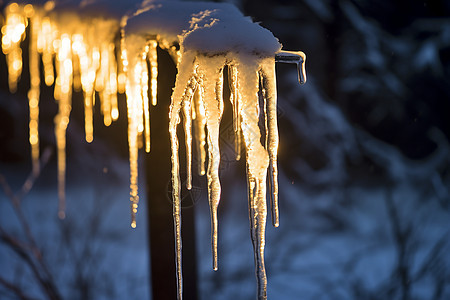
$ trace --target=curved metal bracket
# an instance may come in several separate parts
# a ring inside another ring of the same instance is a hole
[[[306,70],[305,66],[306,60],[306,54],[301,51],[286,51],[282,50],[275,54],[275,61],[281,63],[290,63],[297,64],[298,76],[299,83],[302,84],[306,83],[307,78],[306,77]]]

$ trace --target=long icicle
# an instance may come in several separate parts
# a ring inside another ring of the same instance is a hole
[[[64,219],[65,217],[65,184],[66,162],[66,132],[70,117],[71,107],[72,66],[71,48],[71,40],[69,34],[61,34],[61,44],[57,57],[57,76],[55,90],[55,98],[58,102],[59,111],[55,118],[55,134],[57,143],[58,169],[58,187],[59,209],[58,214],[59,218]]]
[[[150,40],[148,43],[148,58],[150,65],[151,76],[150,80],[151,92],[151,102],[154,107],[157,103],[157,79],[158,73],[157,52],[157,46],[158,44],[156,40]]]
[[[211,219],[211,232],[213,260],[213,269],[218,271],[218,218],[217,213],[220,200],[221,188],[219,176],[220,155],[219,142],[219,130],[223,109],[222,89],[223,83],[223,68],[225,64],[225,57],[221,56],[213,57],[198,56],[199,69],[199,73],[202,77],[202,84],[204,92],[203,98],[205,107],[207,129],[209,162],[207,171],[208,191]]]
[[[110,59],[109,70],[110,94],[111,98],[111,117],[113,121],[117,121],[119,116],[118,102],[117,98],[118,86],[117,66],[115,54],[115,44],[110,42],[109,47],[109,55]]]
[[[196,146],[197,157],[198,161],[197,166],[197,171],[200,176],[204,176],[206,172],[205,168],[206,156],[205,144],[206,146],[206,135],[205,131],[206,121],[205,111],[202,98],[202,88],[199,84],[194,94],[193,103],[193,111],[194,127],[195,137],[194,142]]]
[[[267,282],[264,259],[265,237],[266,217],[267,213],[266,196],[266,175],[269,162],[269,157],[267,152],[260,141],[261,136],[259,126],[259,96],[258,98],[259,81],[258,73],[259,67],[257,59],[247,57],[245,61],[252,62],[245,66],[238,66],[239,94],[239,98],[242,102],[240,111],[242,118],[241,128],[246,146],[247,172],[249,195],[249,214],[251,229],[251,235],[254,251],[258,299],[266,299]]]
[[[29,105],[29,113],[30,117],[29,124],[29,141],[31,146],[31,150],[33,167],[33,172],[36,176],[40,172],[39,157],[40,153],[39,148],[39,109],[40,87],[40,79],[39,56],[37,49],[37,43],[40,24],[40,17],[35,13],[30,19],[30,23],[31,27],[30,31],[29,56],[30,85],[30,89],[28,93]]]
[[[177,75],[175,88],[172,95],[169,113],[169,131],[171,146],[172,178],[172,191],[173,213],[175,237],[176,259],[178,298],[180,300],[182,299],[183,284],[182,286],[182,260],[181,221],[181,199],[180,197],[181,191],[179,171],[179,156],[178,151],[179,145],[177,135],[177,126],[180,122],[180,112],[185,96],[191,97],[189,90],[195,91],[192,84],[196,84],[194,73],[194,57],[190,55],[184,55],[181,59],[178,65],[178,75]]]
[[[124,70],[128,75],[126,79],[127,115],[128,123],[128,142],[129,152],[130,174],[130,201],[131,223],[132,228],[136,228],[136,215],[139,201],[138,192],[138,170],[139,128],[142,124],[142,114],[141,79],[142,68],[141,67],[139,54],[134,52],[131,53],[128,61],[128,54],[125,50],[122,54],[124,62]]]
[[[233,111],[233,126],[235,142],[235,154],[236,160],[240,160],[241,148],[241,138],[240,119],[238,93],[237,69],[236,66],[230,64],[228,67],[228,77],[230,89],[230,101],[232,105]]]
[[[143,121],[144,121],[145,144],[145,150],[148,154],[150,151],[150,113],[149,109],[148,86],[148,69],[146,61],[147,56],[147,52],[142,53],[142,58],[140,62],[142,66],[142,72],[140,82],[141,90],[141,94],[144,117]]]
[[[278,191],[278,176],[277,157],[279,138],[278,134],[277,113],[276,75],[275,72],[275,62],[273,58],[267,58],[262,61],[260,76],[261,76],[262,88],[265,105],[266,134],[266,149],[268,150],[270,162],[269,166],[271,195],[271,207],[272,223],[274,227],[278,227],[279,225]]]
[[[103,116],[104,126],[110,126],[112,122],[111,110],[112,108],[110,92],[111,89],[109,79],[109,75],[110,69],[109,65],[111,60],[109,56],[110,55],[109,46],[105,41],[101,45],[101,52],[100,64],[99,68],[96,82],[98,82],[96,89],[98,90],[100,98],[101,105],[101,109]]]
[[[192,104],[193,96],[195,92],[195,88],[189,86],[185,93],[190,95],[186,97],[185,96],[182,105],[183,121],[185,136],[186,158],[186,167],[187,179],[186,186],[189,191],[192,187],[192,107],[191,109]]]
[[[127,90],[127,106],[128,128],[128,140],[129,152],[130,174],[130,200],[131,222],[131,227],[136,228],[136,214],[139,200],[138,195],[138,127],[138,120],[136,117],[137,110],[136,106],[140,105],[136,96],[136,89],[139,87],[131,87],[128,82]]]

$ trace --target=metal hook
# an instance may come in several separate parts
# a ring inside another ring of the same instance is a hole
[[[302,84],[306,83],[306,67],[305,69],[306,55],[301,51],[286,51],[282,50],[275,54],[275,62],[284,63],[292,63],[297,64],[298,76],[299,83]]]

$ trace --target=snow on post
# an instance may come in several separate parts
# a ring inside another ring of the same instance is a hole
[[[93,107],[98,93],[105,126],[118,119],[117,92],[125,91],[127,98],[128,138],[130,165],[131,226],[136,227],[135,215],[138,207],[138,149],[144,145],[146,153],[150,151],[150,124],[149,103],[157,105],[157,46],[168,51],[177,65],[178,71],[170,105],[169,128],[172,156],[173,214],[176,240],[178,297],[182,297],[181,243],[181,211],[179,163],[177,127],[182,119],[185,134],[187,165],[187,189],[192,187],[192,146],[196,147],[199,157],[196,169],[200,175],[207,175],[211,223],[211,242],[214,270],[218,270],[218,221],[217,214],[221,191],[219,175],[220,156],[219,141],[219,129],[223,111],[223,77],[226,69],[230,87],[235,139],[236,159],[240,160],[241,144],[245,145],[251,235],[254,251],[259,299],[266,299],[267,280],[264,262],[265,233],[267,210],[266,198],[267,180],[269,175],[273,226],[279,226],[277,163],[278,137],[276,106],[275,60],[298,64],[300,83],[306,80],[304,67],[305,55],[301,52],[281,51],[281,45],[271,32],[246,17],[233,5],[221,3],[154,1],[148,0],[133,8],[132,4],[119,3],[112,5],[106,0],[90,1],[29,1],[33,3],[10,3],[5,10],[5,24],[2,28],[2,49],[7,58],[10,90],[15,92],[22,69],[22,56],[20,43],[25,37],[25,28],[30,25],[30,67],[31,85],[29,93],[30,121],[30,141],[35,172],[39,172],[38,108],[40,79],[39,60],[41,55],[45,84],[54,86],[54,96],[59,108],[55,121],[58,161],[58,193],[60,201],[59,216],[65,218],[64,203],[66,130],[69,122],[72,102],[72,89],[83,91],[84,97],[86,142],[93,141]],[[120,29],[121,35],[120,60],[115,57],[116,48],[115,38]],[[127,9],[132,12],[122,16]]]

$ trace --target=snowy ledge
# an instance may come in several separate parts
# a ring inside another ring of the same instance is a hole
[[[281,45],[270,31],[251,21],[250,17],[245,17],[235,6],[224,3],[194,2],[181,2],[169,1],[159,2],[147,1],[142,8],[126,21],[125,30],[125,35],[156,36],[170,45],[177,43],[187,51],[191,50],[208,55],[222,54],[228,52],[241,52],[254,53],[263,56],[272,56],[281,49]]]

